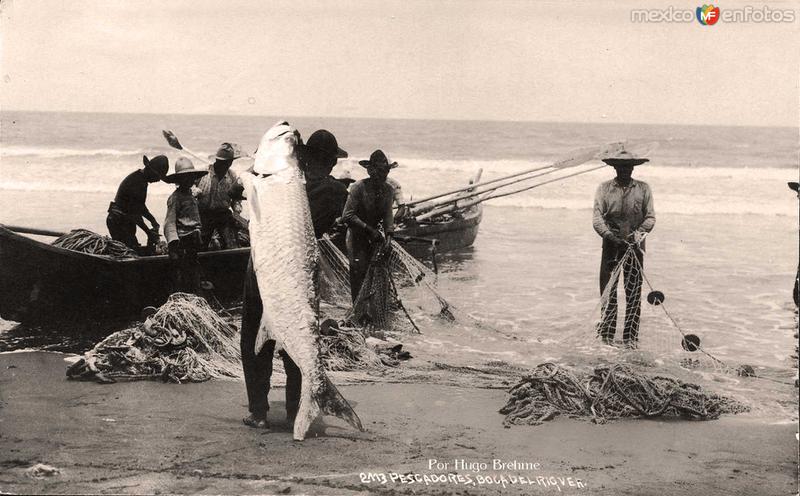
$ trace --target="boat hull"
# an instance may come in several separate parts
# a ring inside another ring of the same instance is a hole
[[[139,316],[143,307],[159,305],[166,301],[171,289],[170,264],[168,256],[158,256],[119,260],[59,248],[13,232],[0,225],[0,318],[28,323],[45,323],[59,321],[105,320]],[[214,296],[224,304],[241,299],[243,278],[249,256],[249,248],[201,253],[199,257],[204,279],[214,283]]]
[[[396,231],[395,235],[401,238],[413,238],[408,241],[402,242],[404,249],[416,258],[423,260],[430,258],[431,248],[431,243],[422,241],[424,239],[436,241],[435,253],[441,253],[453,251],[471,246],[476,239],[482,217],[482,205],[478,204],[464,213],[461,217],[444,222],[428,223],[405,227]]]
[[[0,318],[31,324],[49,324],[67,321],[73,322],[136,319],[144,307],[161,305],[168,299],[171,287],[171,263],[166,255],[119,260],[63,249],[14,232],[0,225]],[[436,240],[436,253],[455,250],[469,246],[475,241],[483,210],[478,206],[460,218],[441,223],[418,224],[396,231],[397,237],[414,238],[404,242],[405,250],[423,261],[431,257],[431,243],[423,240]],[[199,258],[203,278],[214,285],[213,295],[223,304],[233,304],[241,301],[244,277],[250,253],[249,247],[200,253]]]

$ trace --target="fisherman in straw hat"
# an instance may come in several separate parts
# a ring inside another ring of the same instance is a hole
[[[173,277],[174,291],[197,293],[200,288],[200,281],[199,264],[197,252],[201,244],[201,217],[199,212],[198,203],[192,193],[192,185],[209,172],[195,169],[189,158],[182,157],[177,160],[174,173],[166,176],[165,182],[176,184],[177,188],[170,196],[167,203],[167,211],[164,227],[164,233],[168,246],[169,257],[173,264]]]
[[[602,319],[598,329],[600,336],[606,344],[612,344],[616,330],[617,310],[617,280],[610,281],[612,273],[629,248],[633,249],[640,266],[643,264],[643,253],[645,249],[644,236],[653,229],[655,222],[655,215],[651,190],[647,183],[632,179],[632,173],[635,166],[648,162],[649,159],[637,157],[624,149],[602,161],[615,168],[616,175],[614,179],[601,183],[597,189],[594,201],[593,226],[596,232],[603,238],[600,274],[600,291],[602,295],[609,283],[613,284],[610,295],[603,309]],[[627,258],[623,268],[626,299],[626,313],[623,340],[626,347],[635,348],[638,342],[642,274],[641,269],[636,270],[633,259]]]
[[[239,248],[239,243],[237,237],[237,224],[232,213],[241,213],[241,203],[244,186],[239,176],[230,170],[234,160],[241,158],[236,146],[227,142],[221,144],[214,157],[214,163],[208,167],[208,174],[199,181],[197,185],[199,190],[197,197],[202,224],[202,248],[208,248],[215,230],[219,233],[224,248]]]
[[[393,206],[394,189],[386,182],[390,170],[399,164],[391,162],[382,150],[375,150],[368,160],[360,160],[359,164],[367,169],[369,177],[353,184],[342,215],[342,220],[348,227],[346,242],[350,267],[351,295],[355,303],[367,270],[371,254],[375,245],[383,242],[392,235],[394,229]],[[378,229],[382,224],[383,234]]]
[[[150,159],[143,154],[143,161],[144,167],[131,173],[120,183],[114,200],[110,203],[106,222],[111,238],[122,242],[129,247],[138,251],[141,247],[136,237],[136,226],[140,227],[148,235],[148,245],[154,245],[158,242],[159,234],[159,225],[146,206],[148,184],[156,182],[163,179],[168,170],[169,164],[167,156],[159,155]],[[144,222],[145,218],[152,224],[149,229]]]

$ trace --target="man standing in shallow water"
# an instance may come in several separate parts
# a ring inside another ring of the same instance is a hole
[[[616,330],[617,312],[617,280],[610,281],[613,272],[630,247],[633,251],[639,267],[632,258],[626,258],[623,268],[623,277],[626,296],[626,311],[623,340],[626,347],[636,348],[638,341],[641,295],[643,258],[645,247],[644,236],[654,228],[655,215],[651,190],[647,183],[632,179],[633,168],[650,160],[643,158],[638,158],[624,150],[602,161],[615,168],[617,178],[601,183],[597,189],[594,201],[593,228],[603,238],[600,275],[600,291],[602,295],[609,283],[613,284],[608,299],[604,304],[598,331],[605,344],[612,344]]]

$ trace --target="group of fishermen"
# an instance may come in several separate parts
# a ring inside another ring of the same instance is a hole
[[[240,158],[235,146],[229,143],[222,143],[207,170],[197,170],[188,158],[182,157],[177,160],[173,173],[169,174],[169,159],[165,156],[143,157],[144,167],[130,174],[122,181],[108,210],[107,225],[112,239],[120,241],[140,253],[152,254],[160,239],[160,225],[146,206],[148,184],[161,180],[177,185],[176,191],[170,196],[163,230],[169,256],[173,261],[173,283],[175,291],[199,292],[201,285],[201,276],[197,253],[212,248],[237,248],[241,246],[240,233],[246,232],[246,222],[240,216],[244,191],[243,181],[231,168],[235,160]],[[358,161],[370,175],[367,179],[356,182],[348,177],[334,178],[331,174],[339,159],[348,157],[331,132],[323,129],[314,132],[298,149],[298,159],[304,172],[314,232],[317,239],[330,232],[339,248],[347,252],[350,264],[351,297],[355,301],[366,273],[373,246],[390,239],[394,230],[393,206],[402,202],[402,192],[398,183],[388,178],[389,171],[396,166],[381,149],[374,151],[367,160]],[[137,227],[147,234],[148,246],[142,247],[136,237]]]

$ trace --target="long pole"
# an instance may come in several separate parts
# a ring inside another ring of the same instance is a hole
[[[515,184],[533,179],[548,174],[555,172],[560,169],[553,169],[528,176],[514,179],[508,182],[494,185],[485,189],[466,189],[467,193],[453,198],[448,198],[428,205],[424,205],[412,210],[412,215],[418,215],[423,214],[433,209],[460,201],[496,191],[498,189]]]
[[[529,190],[547,184],[583,174],[606,167],[607,166],[603,165],[577,172],[568,175],[562,176],[511,191],[497,194],[488,194],[476,199],[460,205],[455,204],[433,210],[417,217],[417,221],[423,221],[436,216],[458,210],[466,209],[488,200],[507,196]],[[456,202],[461,200],[457,198]]]
[[[417,204],[473,189],[487,185],[529,174],[547,169],[553,169],[557,170],[582,164],[598,156],[604,149],[593,148],[589,150],[585,149],[574,152],[570,157],[545,166],[540,166],[515,173],[491,180],[463,187],[435,195],[403,204],[406,206],[412,206]]]
[[[60,237],[66,233],[47,229],[41,229],[22,226],[2,225],[7,229],[17,233],[39,235],[47,236]]]

